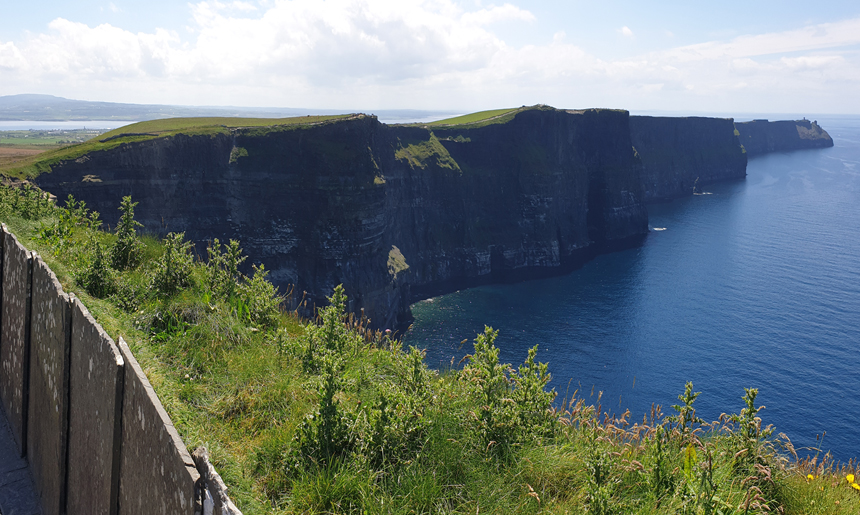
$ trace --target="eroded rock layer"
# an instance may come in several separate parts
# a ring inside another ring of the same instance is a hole
[[[632,142],[642,162],[642,188],[645,201],[656,201],[691,195],[695,188],[718,181],[745,178],[747,157],[739,142],[732,119],[696,117],[666,117],[630,116],[630,128]]]
[[[100,212],[107,224],[115,225],[121,196],[130,195],[140,203],[135,214],[150,232],[185,231],[202,252],[210,238],[239,239],[251,262],[263,263],[282,290],[292,285],[296,302],[306,291],[311,301],[322,302],[336,284],[343,283],[351,297],[351,309],[371,317],[377,326],[391,326],[408,314],[408,305],[415,297],[478,283],[556,273],[600,250],[634,242],[647,233],[647,214],[642,199],[639,161],[634,154],[626,111],[601,110],[567,111],[543,107],[522,111],[506,123],[445,127],[388,126],[367,115],[314,125],[232,130],[230,134],[194,136],[180,135],[124,145],[59,164],[35,181],[62,199],[70,193]]]

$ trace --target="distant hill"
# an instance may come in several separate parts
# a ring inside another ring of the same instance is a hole
[[[80,121],[97,120],[142,121],[175,117],[221,117],[280,118],[310,115],[332,115],[361,111],[356,109],[346,110],[292,108],[187,106],[151,104],[136,104],[75,100],[49,95],[27,94],[0,96],[0,121]],[[462,113],[448,111],[399,110],[383,110],[365,113],[377,115],[381,121],[392,123],[401,123],[445,118],[452,115]]]

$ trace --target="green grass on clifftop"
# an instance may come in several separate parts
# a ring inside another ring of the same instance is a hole
[[[5,164],[0,161],[0,174],[9,177],[28,179],[50,171],[53,166],[62,161],[76,159],[90,152],[109,150],[125,143],[137,142],[178,135],[212,135],[228,133],[230,129],[271,127],[276,128],[305,126],[339,120],[361,115],[342,115],[310,116],[284,118],[245,118],[223,117],[195,118],[170,118],[140,122],[119,128],[82,143],[51,150]]]
[[[196,134],[199,130],[206,134],[210,128],[216,127],[229,128],[260,127],[314,124],[354,116],[349,114],[342,115],[306,116],[283,118],[249,118],[227,117],[177,118],[162,119],[140,122],[119,128],[103,135],[100,139],[104,139],[130,133],[173,133]]]
[[[481,122],[504,123],[512,119],[515,114],[527,108],[512,108],[483,111],[437,121],[423,125],[436,126],[452,126],[476,124]]]

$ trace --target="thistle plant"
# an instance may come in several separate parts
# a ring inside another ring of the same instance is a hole
[[[239,293],[246,310],[248,321],[268,328],[277,326],[279,312],[279,306],[282,300],[273,284],[266,279],[268,272],[262,264],[258,266],[254,264],[252,277],[239,285]]]
[[[238,268],[248,257],[243,255],[239,241],[231,239],[222,252],[222,245],[218,239],[214,239],[207,249],[208,255],[207,272],[210,290],[217,296],[223,299],[228,300],[236,294],[237,287],[243,277]]]
[[[666,418],[666,420],[673,423],[682,436],[682,442],[692,433],[694,424],[701,424],[705,421],[696,416],[693,404],[701,392],[693,392],[693,383],[688,381],[685,385],[685,391],[683,395],[679,395],[678,398],[683,403],[680,405],[673,405],[672,407],[678,414]]]
[[[169,233],[164,240],[165,250],[154,271],[151,284],[154,289],[161,294],[167,296],[172,295],[190,284],[190,277],[193,264],[193,259],[190,253],[191,242],[184,242],[184,233]]]
[[[115,279],[113,271],[109,268],[107,252],[103,244],[94,237],[90,239],[88,251],[88,261],[82,271],[77,275],[76,279],[86,291],[95,297],[100,298],[104,298],[112,294],[115,289]]]
[[[112,267],[117,270],[127,270],[135,267],[140,263],[142,245],[136,234],[136,228],[144,226],[134,219],[134,207],[139,204],[132,201],[130,196],[125,196],[122,200],[119,209],[122,213],[116,229],[116,240],[114,245],[111,250],[111,254],[110,258]]]

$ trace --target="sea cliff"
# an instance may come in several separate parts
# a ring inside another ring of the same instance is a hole
[[[642,162],[642,188],[645,201],[657,201],[693,194],[695,187],[718,181],[745,178],[747,157],[736,135],[732,119],[696,117],[666,117],[630,116],[631,139]]]
[[[206,240],[237,238],[253,262],[265,264],[274,283],[284,288],[292,284],[298,300],[305,291],[312,302],[321,302],[334,286],[342,282],[350,294],[352,311],[365,313],[379,326],[392,326],[408,318],[408,306],[414,298],[474,284],[557,273],[599,251],[636,242],[647,233],[647,214],[642,200],[639,163],[630,140],[628,112],[608,110],[562,111],[543,106],[519,111],[505,122],[455,126],[386,126],[369,115],[311,125],[240,129],[209,135],[180,135],[130,143],[60,163],[34,181],[62,199],[69,193],[101,212],[106,223],[115,226],[119,199],[128,194],[140,203],[135,215],[151,232],[185,231],[203,253]]]
[[[833,147],[833,140],[828,133],[818,125],[817,121],[802,120],[790,121],[770,121],[762,119],[748,122],[741,122],[735,124],[739,134],[739,139],[750,157],[770,152]]]
[[[596,253],[635,244],[648,233],[646,202],[693,194],[695,186],[745,176],[747,154],[741,144],[745,136],[756,152],[832,142],[816,123],[788,122],[736,124],[730,119],[629,116],[624,110],[559,110],[544,105],[505,111],[475,121],[389,126],[368,115],[286,120],[279,125],[175,129],[166,134],[145,132],[107,136],[101,143],[109,148],[78,152],[69,158],[42,163],[34,183],[63,200],[69,193],[101,213],[107,224],[116,225],[120,198],[130,194],[139,204],[135,213],[149,233],[185,232],[203,256],[209,240],[239,239],[251,262],[264,264],[274,284],[292,293],[293,308],[303,297],[319,305],[337,284],[344,284],[351,297],[349,310],[369,316],[377,327],[392,327],[408,320],[411,301],[473,285],[557,274],[576,266]],[[149,130],[154,121],[137,126]]]

